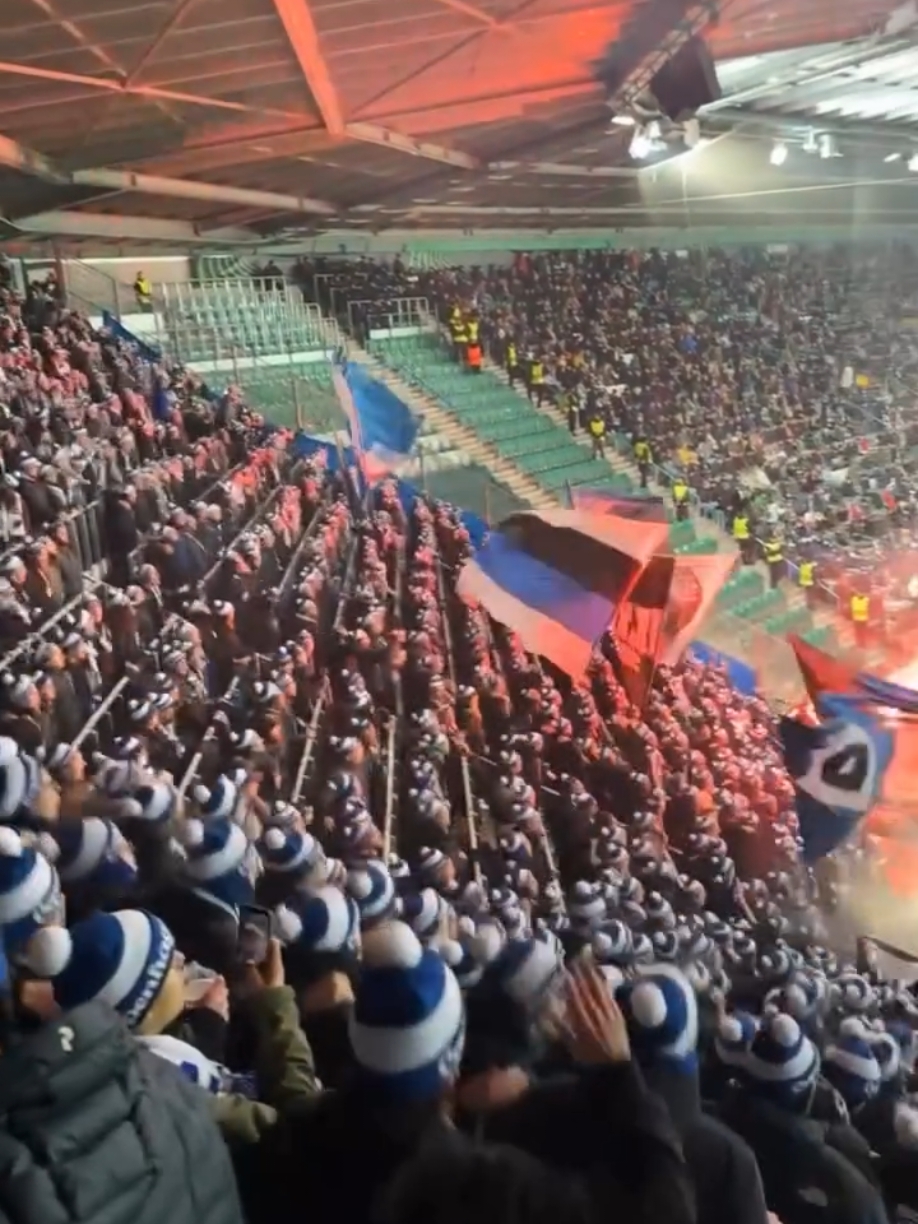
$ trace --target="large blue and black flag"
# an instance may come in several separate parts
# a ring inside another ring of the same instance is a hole
[[[857,694],[820,694],[817,708],[823,723],[813,727],[788,717],[782,719],[780,729],[786,766],[795,786],[798,821],[806,860],[812,862],[830,853],[855,832],[881,797],[884,777],[895,752],[895,725]]]
[[[475,555],[462,567],[456,587],[462,597],[479,601],[492,616],[519,635],[526,649],[543,656],[576,679],[584,674],[594,645],[609,627],[617,607],[634,586],[666,532],[666,524],[640,523],[611,516],[566,510],[515,513],[493,530]]]

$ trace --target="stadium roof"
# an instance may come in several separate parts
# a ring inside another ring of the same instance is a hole
[[[622,0],[211,0],[5,0],[0,8],[0,198],[9,238],[52,234],[144,237],[170,244],[244,242],[262,235],[313,233],[327,229],[441,228],[716,223],[799,212],[804,190],[808,207],[861,216],[869,178],[871,217],[892,221],[911,213],[903,189],[918,186],[901,164],[918,144],[918,59],[915,2],[898,7],[885,0]],[[702,32],[718,62],[725,97],[701,114],[701,145],[684,158],[686,130],[659,117],[658,156],[633,158],[635,129],[651,119],[645,87],[662,60],[695,32]],[[595,64],[616,43],[616,81],[611,104],[595,76]],[[770,164],[772,140],[802,151],[779,168]]]

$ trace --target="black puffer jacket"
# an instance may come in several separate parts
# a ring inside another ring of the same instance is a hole
[[[0,1224],[241,1224],[242,1218],[230,1158],[211,1115],[208,1098],[173,1067],[137,1045],[114,1013],[98,1003],[79,1008],[11,1046],[0,1058]]]

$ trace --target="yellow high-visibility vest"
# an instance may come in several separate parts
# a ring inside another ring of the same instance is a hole
[[[600,438],[604,436],[606,431],[605,423],[601,417],[595,417],[590,420],[589,427],[591,434],[595,437]]]
[[[869,609],[870,601],[868,596],[862,595],[852,595],[850,604],[852,620],[858,623],[864,623],[868,621],[869,617]]]
[[[815,564],[811,561],[805,561],[800,564],[798,578],[800,587],[812,587],[814,584],[814,578]]]
[[[460,321],[455,323],[453,329],[453,338],[455,343],[467,343],[467,331],[465,323]]]
[[[749,526],[749,519],[745,516],[736,516],[733,521],[733,538],[737,540],[748,540],[750,535]]]
[[[530,376],[532,384],[541,384],[544,378],[543,364],[537,361],[532,363]]]
[[[479,322],[476,320],[469,320],[467,327],[468,337],[469,343],[477,343],[479,332]]]
[[[764,543],[765,559],[768,564],[779,562],[783,559],[783,550],[781,541],[771,540]]]
[[[638,462],[648,462],[650,459],[650,448],[648,443],[643,441],[637,441],[634,446],[634,450],[635,456]]]
[[[506,360],[508,367],[513,368],[517,365],[517,352],[515,344],[508,344],[507,351]]]
[[[688,485],[681,481],[677,481],[672,487],[672,493],[673,499],[676,504],[682,504],[687,498],[689,494],[689,489]]]

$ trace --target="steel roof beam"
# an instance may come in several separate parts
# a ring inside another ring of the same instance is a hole
[[[179,179],[134,173],[127,171],[99,168],[72,172],[69,181],[76,185],[97,187],[128,192],[221,203],[230,203],[234,205],[321,216],[335,216],[340,210],[328,202],[311,198],[184,179]]]
[[[125,85],[123,81],[109,77],[95,77],[49,69],[40,68],[30,65],[0,60],[0,75],[11,75],[60,84],[70,84],[89,90],[97,90],[154,101],[171,101],[197,106],[240,113],[269,115],[304,122],[310,119],[310,115],[276,108],[250,105],[219,98],[210,98],[175,90],[145,85]]]
[[[480,160],[468,154],[442,146],[417,139],[375,124],[358,122],[346,125],[345,132],[347,136],[355,140],[374,144],[445,165],[467,170],[479,170],[485,167]]]
[[[133,173],[125,170],[97,168],[69,172],[58,166],[54,162],[0,134],[0,165],[6,165],[31,176],[63,187],[78,186],[96,187],[107,190],[231,204],[244,207],[322,216],[334,216],[340,211],[333,204],[312,198],[236,187],[193,180]]]
[[[283,26],[289,42],[327,130],[334,135],[343,135],[345,125],[339,98],[320,45],[317,29],[307,0],[272,0],[275,11]]]
[[[186,222],[145,217],[56,211],[54,210],[15,220],[14,226],[28,234],[79,238],[83,237],[105,239],[115,241],[154,241],[180,245],[197,244],[258,244],[261,236],[245,228],[209,229]]]

